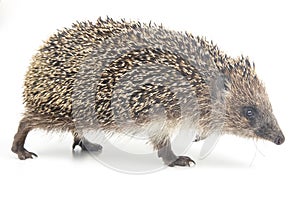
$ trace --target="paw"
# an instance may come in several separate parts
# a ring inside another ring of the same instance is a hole
[[[78,145],[81,146],[82,150],[85,151],[91,151],[95,152],[98,151],[102,151],[102,146],[98,144],[89,142],[84,141],[86,142],[80,142],[82,143]]]
[[[78,140],[74,141],[73,146],[72,145],[73,151],[77,145],[81,147],[82,151],[91,151],[95,152],[98,151],[102,151],[102,147],[103,148],[100,144],[92,143],[86,139],[84,137],[82,140]]]
[[[29,158],[32,159],[34,157],[38,157],[37,154],[36,154],[32,152],[27,151],[26,149],[21,149],[23,150],[19,150],[15,153],[17,154],[19,159],[21,160],[25,160]]]
[[[179,156],[176,160],[169,164],[167,165],[171,167],[178,166],[186,166],[190,167],[191,162],[194,166],[196,164],[192,159],[186,156]]]

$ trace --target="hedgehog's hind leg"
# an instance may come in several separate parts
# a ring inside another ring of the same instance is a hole
[[[14,137],[13,145],[12,146],[11,150],[15,153],[17,154],[19,159],[24,160],[29,158],[33,158],[33,156],[37,157],[37,155],[35,153],[27,151],[24,147],[24,145],[26,138],[28,134],[33,128],[31,123],[29,119],[25,117],[19,123],[18,131]]]
[[[82,136],[76,132],[73,132],[74,140],[72,147],[73,151],[77,145],[80,146],[83,151],[102,151],[102,147],[103,148],[100,144],[93,143],[88,140],[83,136]]]

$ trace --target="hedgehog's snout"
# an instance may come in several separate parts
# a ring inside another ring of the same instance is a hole
[[[280,131],[279,135],[275,137],[274,142],[276,145],[280,145],[284,143],[285,139],[285,138],[281,131]]]
[[[256,129],[255,134],[260,138],[265,139],[274,143],[277,145],[280,145],[284,143],[285,139],[285,138],[274,116],[272,116],[270,120],[265,121],[264,118],[260,118],[260,120],[257,120],[258,129]]]
[[[285,139],[285,138],[278,124],[276,119],[275,118],[272,128],[273,126],[273,131],[274,131],[272,135],[271,133],[271,136],[270,141],[271,141],[277,145],[280,145],[284,143]],[[275,126],[275,131],[274,129]]]

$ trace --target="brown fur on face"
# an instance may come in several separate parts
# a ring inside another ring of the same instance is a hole
[[[265,139],[273,142],[276,144],[282,144],[284,141],[284,137],[275,117],[273,114],[272,107],[269,101],[269,99],[264,86],[261,81],[257,77],[254,67],[250,65],[248,60],[241,59],[235,67],[227,72],[225,72],[227,80],[227,93],[225,102],[226,109],[226,113],[224,121],[224,129],[227,131],[240,136]]]

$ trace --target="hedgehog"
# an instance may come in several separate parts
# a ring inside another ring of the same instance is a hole
[[[28,133],[34,129],[42,129],[48,131],[65,131],[70,132],[74,135],[73,149],[79,145],[83,151],[102,151],[102,146],[87,139],[85,132],[94,131],[104,134],[126,134],[135,135],[146,133],[148,141],[166,165],[171,166],[190,166],[194,161],[188,156],[175,155],[172,149],[172,140],[177,130],[184,131],[183,126],[195,130],[197,139],[204,139],[213,133],[217,132],[255,139],[264,139],[279,145],[283,143],[285,138],[272,111],[272,107],[265,88],[255,72],[255,65],[246,57],[233,58],[227,55],[214,44],[205,38],[182,32],[168,30],[161,25],[151,24],[143,24],[139,22],[122,20],[116,21],[110,18],[104,19],[99,18],[95,23],[88,21],[74,23],[71,28],[65,28],[60,30],[48,39],[33,58],[25,79],[24,94],[25,113],[19,124],[18,130],[15,136],[11,150],[22,160],[38,156],[34,153],[26,150],[24,144]]]

